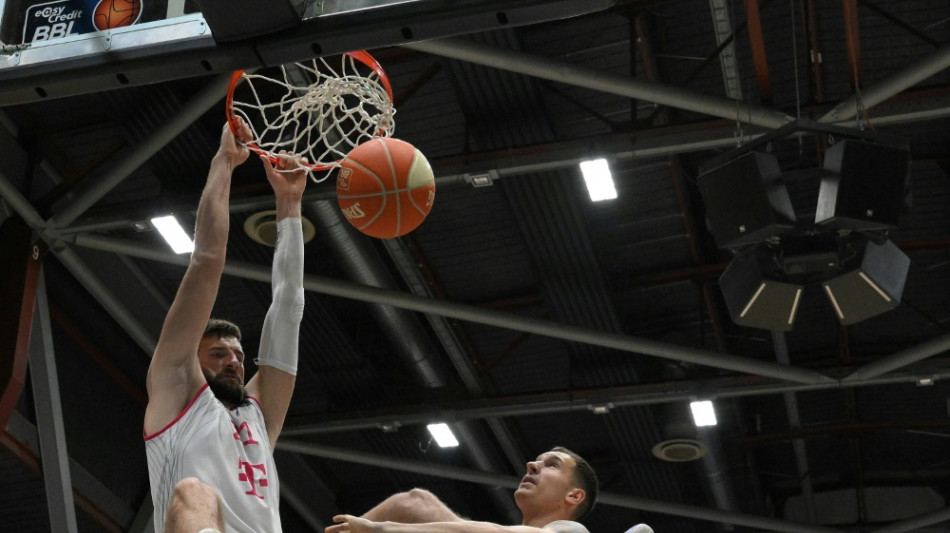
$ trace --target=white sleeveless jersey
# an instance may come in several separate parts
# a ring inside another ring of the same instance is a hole
[[[277,533],[281,531],[279,512],[279,485],[276,468],[268,439],[261,409],[255,399],[240,407],[230,409],[217,399],[206,384],[191,402],[174,421],[154,435],[145,435],[148,468],[154,509],[154,527],[156,532],[163,532],[168,505],[176,483],[185,477],[194,477],[214,487],[219,495],[227,533]]]

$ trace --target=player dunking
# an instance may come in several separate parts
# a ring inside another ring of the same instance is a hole
[[[152,496],[155,510],[154,523],[156,533],[200,530],[256,533],[281,531],[278,507],[279,485],[272,451],[283,424],[294,387],[298,355],[298,333],[303,311],[303,241],[301,225],[301,199],[307,180],[306,173],[290,155],[280,155],[276,167],[262,156],[266,175],[276,196],[278,239],[273,263],[272,301],[262,329],[257,374],[244,386],[244,356],[239,328],[230,322],[210,319],[224,267],[229,226],[229,196],[232,171],[250,156],[243,143],[250,139],[250,129],[240,120],[236,139],[228,125],[223,128],[220,146],[211,163],[208,177],[198,205],[194,252],[166,318],[147,376],[149,400],[145,414],[144,431]],[[298,170],[281,172],[284,167]]]

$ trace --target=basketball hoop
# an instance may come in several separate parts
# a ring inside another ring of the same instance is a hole
[[[240,116],[252,131],[252,140],[246,144],[253,152],[266,156],[276,164],[278,152],[284,150],[309,159],[308,173],[315,182],[323,181],[340,162],[355,146],[377,137],[390,137],[394,130],[392,92],[388,77],[377,61],[365,51],[343,53],[338,67],[334,67],[324,58],[284,65],[269,74],[240,71],[233,72],[226,101],[227,118],[233,132],[237,132],[236,119]],[[318,180],[314,172],[327,172]]]

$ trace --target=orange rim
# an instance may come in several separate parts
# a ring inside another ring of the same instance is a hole
[[[378,75],[390,101],[394,101],[390,82],[383,68],[373,56],[364,50],[356,51],[346,52],[345,55],[353,58],[372,70]],[[233,109],[234,91],[243,79],[246,70],[236,70],[232,74],[226,99],[226,117],[233,135],[237,138],[238,133],[237,116]],[[276,155],[261,148],[253,140],[245,145],[255,154],[266,156],[272,164],[277,165],[278,159]],[[334,168],[333,164],[316,163],[307,166],[311,171],[320,172]],[[339,164],[342,158],[334,162]]]
[[[366,51],[361,50],[359,51],[347,52],[345,55],[352,57],[356,59],[374,71],[378,75],[383,86],[391,102],[393,101],[393,95],[389,79],[382,67],[375,58]]]
[[[233,110],[234,91],[238,84],[242,81],[245,71],[243,70],[238,70],[233,72],[229,85],[229,89],[226,98],[226,117],[233,136],[237,139],[238,133],[237,116]],[[250,150],[259,155],[267,155],[272,164],[276,164],[277,160],[276,156],[262,149],[255,143],[255,142],[251,141],[245,144]]]

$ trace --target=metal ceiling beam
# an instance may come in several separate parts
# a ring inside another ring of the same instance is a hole
[[[802,22],[804,26],[807,39],[808,58],[811,65],[812,78],[811,76],[812,97],[814,101],[820,104],[824,103],[825,99],[824,79],[822,67],[823,63],[823,57],[821,49],[821,42],[819,34],[817,12],[818,8],[816,0],[805,0],[801,5]]]
[[[483,152],[430,160],[436,175],[436,187],[466,184],[465,175],[480,170],[496,169],[500,178],[509,178],[532,173],[576,166],[588,157],[593,146],[617,160],[655,158],[690,152],[736,147],[734,121],[715,121],[689,125],[694,130],[688,130],[681,126],[639,131],[636,136],[625,134],[530,146],[519,149]],[[875,126],[895,126],[950,117],[950,92],[943,90],[935,93],[931,91],[893,100],[881,107],[884,114],[875,115]],[[117,210],[113,216],[98,212],[94,221],[86,222],[80,219],[74,224],[56,229],[60,237],[80,233],[130,228],[133,222],[145,220],[151,212],[147,203]],[[258,198],[235,198],[231,204],[231,213],[269,209],[273,204],[273,197],[262,196]],[[335,187],[325,182],[309,187],[303,202],[335,198]],[[165,205],[170,209],[182,211],[195,209],[193,203],[188,205]],[[33,228],[43,223],[37,214],[35,221],[28,221]],[[750,142],[759,135],[752,133],[747,136]],[[2,183],[0,183],[0,196],[5,196]]]
[[[595,90],[732,120],[739,120],[760,127],[774,129],[794,120],[791,116],[767,108],[741,103],[741,116],[737,116],[737,101],[691,91],[677,87],[577,66],[573,64],[523,52],[486,46],[462,39],[454,38],[408,44],[402,46],[418,51],[459,60]]]
[[[895,369],[900,368],[950,349],[950,334],[946,334],[915,346],[896,353],[889,357],[877,360],[864,366],[842,380],[845,383],[873,378],[887,373]]]
[[[485,388],[472,362],[472,357],[463,340],[445,317],[428,314],[425,316],[435,337],[442,346],[449,360],[459,376],[467,391],[474,397],[485,396]],[[403,241],[399,239],[385,239],[382,243],[394,265],[401,274],[410,292],[420,296],[433,297],[433,290],[418,267],[417,260],[410,252]],[[525,460],[510,430],[502,419],[487,417],[485,422],[510,466],[520,468]]]
[[[148,354],[153,353],[156,342],[149,332],[139,323],[121,302],[77,255],[75,251],[67,248],[55,240],[47,243],[64,265],[116,321],[129,336]],[[0,195],[38,234],[43,234],[46,223],[32,205],[8,179],[0,172]]]
[[[221,101],[226,93],[230,80],[228,76],[220,76],[213,79],[198,93],[184,104],[179,111],[167,120],[147,138],[135,144],[136,148],[120,158],[111,168],[49,220],[44,231],[55,231],[55,228],[68,226],[83,213],[124,180],[156,153],[173,140],[206,112]]]
[[[53,239],[48,239],[50,248],[70,271],[93,295],[106,310],[148,355],[154,351],[155,341],[151,334],[139,323],[122,303],[79,257],[74,251],[67,248]],[[42,235],[46,227],[46,223],[32,205],[0,171],[0,196],[38,233]]]
[[[844,34],[848,67],[848,75],[850,79],[852,87],[856,94],[861,95],[861,52],[859,32],[859,23],[857,11],[857,0],[842,0],[845,35]],[[865,109],[862,104],[862,109]]]
[[[102,525],[105,531],[121,531],[121,527],[131,522],[133,513],[127,504],[75,460],[70,458],[70,469],[72,484],[72,490],[76,506]],[[37,428],[20,413],[15,411],[4,432],[0,433],[0,444],[19,459],[29,468],[40,475],[42,468],[39,461],[39,446]]]
[[[40,249],[32,243],[32,231],[18,216],[12,215],[3,220],[0,216],[0,237],[6,252],[0,260],[0,292],[0,367],[0,428],[5,427],[10,416],[15,410],[25,386],[28,367],[30,334],[33,322],[37,287],[41,264],[38,258]]]
[[[512,149],[430,160],[437,175],[437,186],[446,183],[464,183],[466,173],[494,168],[501,178],[572,167],[589,158],[591,150],[595,149],[617,160],[653,158],[692,152],[736,147],[734,120],[692,124],[690,131],[681,126],[638,131],[636,136],[623,134],[526,147],[522,150]],[[922,92],[895,99],[883,105],[873,119],[876,127],[897,126],[950,117],[950,92],[943,89],[935,92]],[[747,130],[747,143],[755,139],[761,134]],[[825,121],[843,127],[854,126],[843,122]],[[807,115],[815,110],[802,110]]]
[[[934,373],[930,367],[918,370],[897,373],[865,380],[808,385],[788,384],[757,376],[711,378],[693,381],[676,381],[616,388],[595,389],[546,394],[493,397],[489,399],[441,403],[437,405],[390,406],[384,411],[361,411],[309,418],[307,422],[287,422],[281,434],[285,436],[296,436],[425,424],[446,419],[457,420],[543,415],[571,412],[592,412],[596,409],[608,411],[615,408],[656,405],[691,401],[700,396],[715,400],[829,390],[845,387],[850,388],[904,384],[914,386],[926,380],[950,380],[950,372]],[[818,430],[807,432],[793,432],[775,437],[784,440],[817,434]]]
[[[868,88],[863,88],[851,98],[841,102],[820,118],[818,122],[835,123],[853,119],[857,114],[859,109],[869,109],[926,79],[950,67],[950,45],[945,45],[936,51],[929,57],[919,62],[908,66]],[[874,125],[880,125],[878,117],[874,118]]]
[[[806,520],[812,524],[817,521],[818,513],[817,513],[813,486],[804,439],[798,438],[791,441],[799,483],[804,501]],[[783,397],[789,426],[792,431],[800,430],[802,426],[798,400],[795,392],[784,392]],[[786,337],[784,332],[778,331],[772,331],[773,344],[778,362],[788,364],[790,360],[790,356]]]
[[[719,49],[718,55],[720,60],[726,95],[729,99],[742,101],[741,77],[736,56],[735,35],[733,28],[731,6],[727,5],[725,0],[709,0],[711,10],[713,29]],[[754,2],[747,2],[749,4]]]
[[[708,427],[696,433],[708,450],[701,460],[704,480],[714,503],[719,510],[731,511],[738,509],[734,485],[722,451],[720,430],[714,427]],[[731,13],[724,0],[710,0],[713,22],[713,29],[719,44],[718,52],[727,96],[735,100],[742,100],[741,78],[737,64]],[[667,157],[670,177],[680,210],[692,259],[697,266],[712,261],[697,243],[697,236],[703,233],[698,230],[688,192],[687,178],[682,167],[682,155],[671,155]],[[634,21],[634,30],[640,51],[641,60],[647,79],[654,82],[662,81],[652,53],[652,40],[641,13]],[[721,305],[717,304],[712,283],[702,283],[700,287],[705,308],[713,329],[717,351],[725,353],[725,349]],[[668,125],[671,114],[669,108],[662,108],[653,118],[655,125]],[[669,410],[663,410],[659,423],[666,425],[675,424],[670,419]],[[721,529],[732,530],[732,525],[722,524]],[[633,64],[630,71],[635,72],[637,68]],[[635,120],[638,114],[634,111]]]
[[[277,442],[277,449],[326,458],[456,480],[514,489],[518,487],[521,478],[476,471],[462,468],[389,456],[385,456],[294,440],[282,439]],[[777,519],[706,508],[606,492],[600,492],[597,503],[702,520],[725,523],[773,531],[793,533],[842,533],[838,529],[798,523]]]
[[[746,16],[750,46],[759,92],[759,98],[763,103],[772,104],[772,93],[764,35],[758,0],[746,0]],[[792,51],[797,54],[797,49]]]
[[[298,454],[284,453],[277,450],[274,455],[280,479],[280,491],[281,501],[291,506],[297,511],[313,532],[318,532],[322,533],[327,526],[331,525],[330,518],[342,512],[336,505],[336,494],[320,477],[306,460]]]
[[[808,384],[835,383],[834,379],[815,371],[700,349],[673,345],[657,341],[597,330],[499,311],[488,310],[469,305],[441,300],[437,300],[321,276],[305,275],[304,282],[305,289],[333,296],[424,312],[507,329],[537,334],[569,341],[585,343],[637,354],[641,354],[728,370],[771,377],[782,380]],[[76,235],[74,243],[78,246],[123,254],[167,263],[186,265],[189,258],[167,252],[147,248],[138,243],[94,235]],[[271,273],[268,267],[233,261],[224,267],[226,274],[269,283]]]
[[[437,355],[438,351],[429,336],[424,331],[416,314],[390,306],[372,303],[368,307],[410,374],[423,386],[429,388],[449,386],[454,382],[451,371]],[[323,229],[323,234],[344,266],[349,278],[362,284],[391,290],[397,287],[396,282],[372,244],[363,238],[346,219],[335,201],[325,200],[304,205],[314,215]],[[498,447],[476,426],[467,422],[454,422],[449,425],[460,441],[467,442],[463,452],[472,467],[489,472],[502,470],[505,466],[494,450]],[[521,517],[510,496],[490,489],[487,494],[496,504],[500,512],[510,521],[516,522]],[[462,379],[470,393],[476,393],[473,373],[459,367],[459,361],[453,358],[456,374],[464,377],[469,374],[472,379]],[[504,450],[506,457],[521,455],[513,446]],[[511,445],[507,440],[500,438],[495,440],[499,446]],[[453,346],[445,345],[446,352],[450,352]],[[519,458],[519,466],[525,458]]]
[[[142,323],[135,319],[134,315],[116,294],[112,290],[79,255],[76,250],[61,245],[51,247],[57,258],[107,312],[116,322],[138,345],[149,358],[154,351],[157,341],[153,335]]]
[[[924,530],[928,526],[943,522],[950,520],[950,508],[945,508],[934,512],[904,520],[873,530],[872,533],[901,533]]]
[[[30,345],[30,370],[36,414],[43,476],[45,485],[51,533],[76,533],[78,529],[74,503],[60,393],[60,389],[54,351],[44,275],[41,269],[39,276],[36,299],[36,308]]]
[[[933,38],[926,34],[924,30],[928,30],[933,28],[933,24],[928,24],[923,27],[923,30],[911,25],[892,13],[884,9],[878,5],[878,0],[857,0],[862,7],[866,8],[912,35],[916,37],[923,42],[929,44],[935,48],[941,45],[942,41]],[[926,22],[937,22],[935,21],[925,21]]]

